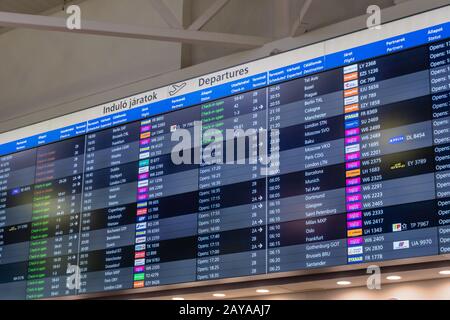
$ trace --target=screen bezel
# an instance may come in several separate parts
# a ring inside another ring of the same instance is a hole
[[[446,255],[434,255],[394,260],[380,261],[369,263],[337,266],[312,269],[306,269],[286,272],[270,273],[258,275],[228,278],[213,280],[188,282],[135,289],[134,288],[109,291],[104,291],[93,293],[84,293],[77,295],[55,297],[50,299],[88,299],[105,297],[128,296],[142,296],[146,294],[156,294],[162,296],[174,290],[183,290],[184,292],[197,291],[199,288],[205,290],[212,286],[216,287],[232,284],[242,284],[243,287],[247,281],[256,284],[262,281],[268,281],[274,284],[287,279],[296,279],[301,281],[301,277],[308,276],[320,276],[324,277],[331,275],[336,275],[350,271],[358,272],[363,271],[369,266],[375,264],[382,267],[400,266],[407,270],[409,265],[426,265],[432,263],[450,261],[450,254]],[[239,67],[249,63],[267,58],[266,57],[254,59],[240,64],[216,70],[211,73],[223,71],[232,68]],[[292,51],[337,38],[335,37],[330,37],[330,38],[311,43],[285,51],[283,53]],[[414,14],[390,21],[383,24],[387,24],[416,16],[424,12]],[[56,116],[56,117],[30,124],[26,127],[44,122],[50,120],[55,120],[63,116]],[[362,28],[342,35],[343,36],[355,34],[366,29]],[[425,12],[439,10],[450,5],[442,5],[442,6]],[[126,96],[129,97],[147,92],[148,90]],[[258,89],[266,88],[276,84],[268,84]],[[197,78],[195,77],[179,80],[182,81],[187,81]],[[97,105],[85,109],[87,110],[102,105],[104,103]],[[278,83],[280,84],[296,80],[295,79],[285,81]],[[74,111],[65,115],[75,114],[80,111]],[[16,130],[14,129],[0,133],[1,134],[10,132]],[[18,153],[24,150],[13,152],[6,155]],[[387,56],[398,53],[398,52],[382,55]],[[318,74],[332,70],[332,69],[318,72]],[[151,90],[155,90],[166,87],[161,86]],[[59,142],[64,140],[47,143],[46,145]],[[160,114],[164,114],[177,111],[177,110],[166,112]],[[117,101],[116,98],[105,103]],[[198,104],[186,107],[187,108],[198,106]],[[408,48],[402,51],[410,50],[414,48]],[[134,122],[130,121],[122,124]],[[232,94],[226,97],[235,95]]]

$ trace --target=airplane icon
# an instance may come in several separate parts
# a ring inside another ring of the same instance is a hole
[[[176,84],[172,85],[172,87],[169,91],[169,95],[172,96],[173,96],[179,92],[185,87],[186,87],[187,83],[185,82],[184,82],[180,84]]]

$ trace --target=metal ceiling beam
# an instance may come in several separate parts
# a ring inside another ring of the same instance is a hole
[[[143,27],[91,21],[82,21],[81,30],[69,30],[66,26],[66,18],[44,16],[12,13],[8,12],[0,12],[0,26],[22,28],[83,34],[109,36],[126,38],[141,39],[198,44],[214,44],[232,46],[243,48],[254,48],[262,46],[272,40],[266,38],[251,36],[210,32],[196,31],[165,28]]]
[[[313,1],[314,0],[305,0],[305,1],[300,11],[300,13],[293,26],[291,30],[291,37],[294,37],[299,35],[305,32],[307,30],[300,30],[303,24],[304,20],[305,17]]]
[[[181,29],[183,28],[181,23],[170,8],[162,1],[164,0],[150,0],[151,5],[153,6],[155,10],[159,13],[163,20],[167,23],[169,27],[177,29]]]
[[[275,39],[281,39],[290,36],[291,26],[292,28],[291,22],[292,0],[277,0],[273,2],[272,6],[273,24],[273,35]]]
[[[188,27],[188,30],[199,30],[215,16],[216,16],[219,11],[230,1],[228,0],[216,0],[206,11],[191,24],[192,25]]]

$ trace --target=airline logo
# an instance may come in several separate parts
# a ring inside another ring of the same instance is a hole
[[[143,266],[136,266],[138,267],[134,267],[134,272],[137,273],[141,273],[145,271],[145,267]]]
[[[351,238],[347,239],[348,246],[352,246],[361,245],[365,242],[364,241],[362,237],[358,237],[356,238]]]
[[[358,178],[354,178],[346,179],[346,185],[349,186],[354,186],[359,185],[361,184],[361,180],[359,176]]]
[[[346,161],[356,161],[360,159],[361,157],[361,156],[360,152],[354,152],[356,153],[346,154],[345,157],[346,157]]]
[[[391,171],[392,170],[395,170],[402,169],[406,167],[406,164],[402,162],[397,162],[399,163],[396,163],[390,166]]]
[[[347,187],[346,190],[346,194],[353,194],[361,192],[361,186],[353,186],[351,187]]]
[[[351,81],[344,83],[344,88],[345,90],[352,89],[358,86],[358,80],[355,80]]]
[[[355,65],[351,65],[344,67],[344,74],[354,73],[358,71],[358,64],[353,64]]]
[[[345,117],[346,122],[347,120],[351,120],[358,119],[359,117],[359,113],[355,112],[357,113],[346,114]]]
[[[347,228],[349,229],[353,229],[362,228],[362,220],[355,220],[357,221],[353,221],[347,222]]]
[[[136,252],[135,255],[135,259],[140,259],[145,258],[145,251],[139,251],[141,252]]]
[[[136,232],[136,237],[145,236],[146,234],[146,230],[142,231],[140,231]]]
[[[353,211],[362,210],[363,208],[362,209],[362,205],[359,201],[358,203],[353,203],[347,204],[347,211]]]
[[[362,219],[362,213],[360,210],[359,212],[355,212],[349,213],[347,215],[347,220],[351,221],[352,220]]]
[[[141,266],[145,265],[145,259],[139,259],[135,260],[135,266]]]
[[[142,180],[150,178],[149,177],[149,173],[142,173],[144,174],[139,174],[138,179],[138,180]]]
[[[145,152],[141,154],[140,153],[139,158],[140,160],[145,159],[150,157],[150,152]]]
[[[140,245],[135,245],[135,251],[141,251],[145,250],[146,245],[144,244],[138,244]]]
[[[355,73],[351,73],[344,75],[344,82],[347,82],[357,80],[359,76],[358,72],[353,72]]]
[[[344,97],[352,97],[359,94],[359,89],[357,88],[352,88],[354,89],[349,89],[344,91]]]
[[[354,136],[345,138],[345,143],[346,145],[359,143],[361,141],[361,137],[358,135]]]
[[[359,120],[355,120],[351,121],[345,122],[345,129],[353,129],[359,127],[360,123]]]
[[[344,68],[344,88],[345,136],[346,182],[346,200],[347,222],[347,237],[356,239],[348,239],[348,263],[358,263],[363,261],[362,255],[364,250],[362,244],[363,240],[361,236],[363,232],[362,210],[361,179],[360,145],[361,139],[359,135],[360,131],[359,108],[359,84],[358,63]]]
[[[362,196],[359,192],[358,194],[350,195],[349,194],[346,198],[346,201],[349,203],[361,201],[362,200]]]
[[[146,242],[146,237],[140,237],[136,238],[135,242],[137,243],[135,244],[141,244]]]
[[[359,105],[357,102],[356,104],[352,104],[347,106],[345,106],[345,113],[347,113],[356,112],[360,110]]]
[[[138,194],[137,200],[140,201],[144,200],[148,200],[148,195],[146,194],[140,194],[139,196]]]
[[[145,222],[147,218],[146,216],[138,216],[136,220],[137,223]]]
[[[350,105],[356,104],[359,103],[359,95],[354,95],[356,96],[346,97],[344,100],[344,104],[345,106]]]
[[[346,169],[349,170],[353,170],[359,168],[360,168],[360,161],[354,161],[346,163]]]
[[[151,119],[147,119],[149,120],[145,120],[141,122],[141,126],[144,126],[152,124],[151,123]]]
[[[172,133],[176,131],[178,128],[178,126],[176,125],[172,125],[170,128],[170,132]]]
[[[137,208],[145,208],[149,205],[148,204],[147,202],[142,202],[137,204]]]
[[[145,167],[140,167],[139,170],[139,174],[146,173],[150,172],[149,171],[149,166],[143,166]]]
[[[135,274],[134,277],[134,281],[140,281],[144,280],[145,276],[145,274],[143,273],[137,273],[139,274]]]
[[[354,247],[348,248],[348,255],[359,255],[363,254],[363,246],[356,246],[358,247]]]
[[[345,147],[345,153],[348,154],[358,152],[360,151],[360,145],[358,144],[354,144],[356,145],[350,145]]]
[[[345,136],[347,137],[355,135],[359,135],[360,133],[360,129],[358,128],[351,128],[353,129],[349,129],[345,131]]]
[[[358,237],[362,236],[363,231],[361,230],[363,229],[355,229],[353,230],[348,230],[347,236],[350,237]]]
[[[143,194],[148,192],[148,187],[140,187],[142,188],[138,188],[138,192],[139,194]]]
[[[398,224],[393,224],[392,227],[393,232],[401,232],[402,230],[402,224],[400,223],[396,223]]]
[[[149,181],[147,180],[142,180],[138,182],[138,188],[147,187],[149,186]]]
[[[405,141],[405,137],[403,136],[395,136],[397,137],[393,137],[389,139],[389,144],[399,144],[404,142]]]
[[[148,203],[144,200],[148,200],[150,168],[150,160],[148,159],[150,156],[151,130],[150,120],[146,120],[141,123],[142,124],[139,144],[140,148],[138,176],[138,185],[137,196],[138,200],[136,216],[137,222],[135,228],[135,250],[134,257],[135,261],[134,264],[135,268],[134,269],[133,286],[136,288],[144,287],[144,283],[145,273],[144,275],[145,265],[146,250],[147,216],[148,211],[147,207]]]
[[[147,224],[146,222],[144,223],[138,223],[136,226],[136,230],[143,230],[147,228]]]
[[[346,172],[346,178],[351,178],[356,177],[361,175],[361,170],[359,169],[354,169],[356,170],[351,170]]]
[[[393,243],[393,249],[396,250],[400,250],[409,249],[410,247],[410,242],[409,240],[406,240],[402,241],[398,241]]]
[[[146,215],[148,213],[147,208],[141,208],[143,209],[138,209],[137,211],[137,215],[139,216]]]
[[[359,263],[363,262],[363,257],[361,256],[357,256],[359,257],[349,257],[348,259],[348,263],[352,264],[355,263]]]

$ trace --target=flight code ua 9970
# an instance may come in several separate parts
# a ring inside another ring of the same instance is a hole
[[[208,318],[214,315],[235,316],[258,316],[262,317],[268,315],[270,311],[270,305],[229,305],[225,304],[222,308],[203,306],[191,306],[188,304],[179,308],[179,315],[194,316],[204,316]]]

